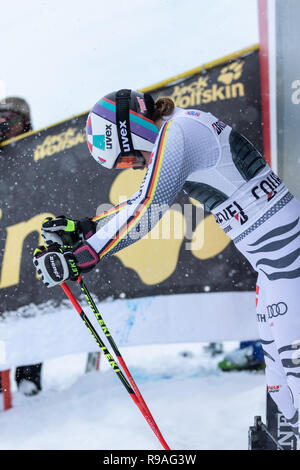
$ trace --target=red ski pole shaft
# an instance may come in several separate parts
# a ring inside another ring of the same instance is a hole
[[[80,275],[77,282],[78,282],[87,300],[89,305],[93,311],[97,320],[101,327],[114,352],[130,383],[134,391],[137,396],[142,407],[143,407],[146,414],[149,415],[150,419],[153,424],[153,430],[157,435],[160,441],[163,445],[166,450],[171,450],[162,435],[147,405],[143,397],[128,368],[109,331],[94,301],[81,276]],[[149,421],[150,426],[152,427],[150,423]]]
[[[109,357],[108,361],[121,380],[134,402],[137,406],[141,412],[154,433],[164,448],[166,450],[170,450],[152,416],[150,412],[147,412],[148,408],[146,404],[142,398],[142,400],[145,404],[145,406],[141,403],[138,396],[134,390],[130,386],[126,379],[114,360],[96,331],[86,315],[78,302],[65,282],[60,285],[71,302],[75,309],[86,325],[95,339],[97,343],[104,353],[106,357]],[[126,366],[125,364],[126,369],[128,370]]]

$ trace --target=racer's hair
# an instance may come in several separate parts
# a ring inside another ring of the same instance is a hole
[[[169,97],[161,97],[156,100],[155,105],[155,106],[152,118],[154,122],[158,120],[163,118],[164,116],[168,116],[172,114],[174,110],[175,106],[175,104],[173,100]]]

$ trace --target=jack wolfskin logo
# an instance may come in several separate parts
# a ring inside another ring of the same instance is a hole
[[[231,84],[234,80],[238,80],[241,76],[243,70],[244,62],[234,62],[222,68],[218,80],[226,85],[227,85]]]
[[[106,125],[105,137],[106,147],[108,149],[112,149],[112,137],[111,139],[112,133],[112,128],[111,130],[112,124],[109,125]]]
[[[170,96],[178,107],[185,108],[192,108],[203,104],[237,98],[245,96],[245,89],[244,84],[241,80],[244,66],[244,61],[235,61],[223,68],[217,78],[213,78],[209,75],[205,76],[201,76],[187,85],[175,85],[173,92]]]

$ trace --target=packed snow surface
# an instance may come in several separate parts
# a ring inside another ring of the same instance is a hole
[[[264,372],[238,372],[224,373],[217,369],[217,363],[224,356],[210,357],[203,349],[203,344],[176,344],[123,348],[121,352],[167,442],[172,450],[211,449],[247,449],[247,433],[255,415],[264,415],[265,399]],[[15,391],[13,395],[14,408],[1,414],[1,430],[0,449],[91,449],[102,450],[127,449],[160,450],[161,445],[117,377],[102,356],[101,370],[82,375],[85,365],[86,355],[82,354],[46,361],[42,375],[44,391],[35,397],[26,397]],[[237,344],[226,343],[226,350],[230,349]]]

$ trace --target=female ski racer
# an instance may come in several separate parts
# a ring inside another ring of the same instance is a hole
[[[196,199],[215,216],[216,221],[231,238],[237,248],[247,259],[258,273],[256,295],[258,328],[265,355],[267,384],[272,397],[296,433],[298,428],[298,395],[300,391],[300,362],[297,355],[300,349],[300,315],[298,302],[300,290],[300,204],[249,141],[210,113],[176,108],[171,98],[159,98],[155,104],[150,95],[128,90],[120,90],[107,95],[98,101],[89,114],[86,129],[88,147],[95,160],[105,168],[148,168],[140,189],[130,198],[95,218],[78,221],[61,217],[46,220],[41,229],[48,246],[36,249],[33,262],[47,287],[55,286],[68,279],[75,280],[79,273],[92,269],[101,259],[108,257],[138,240],[151,230],[182,189],[190,196]],[[73,235],[73,248],[61,248],[61,236],[63,232]]]

